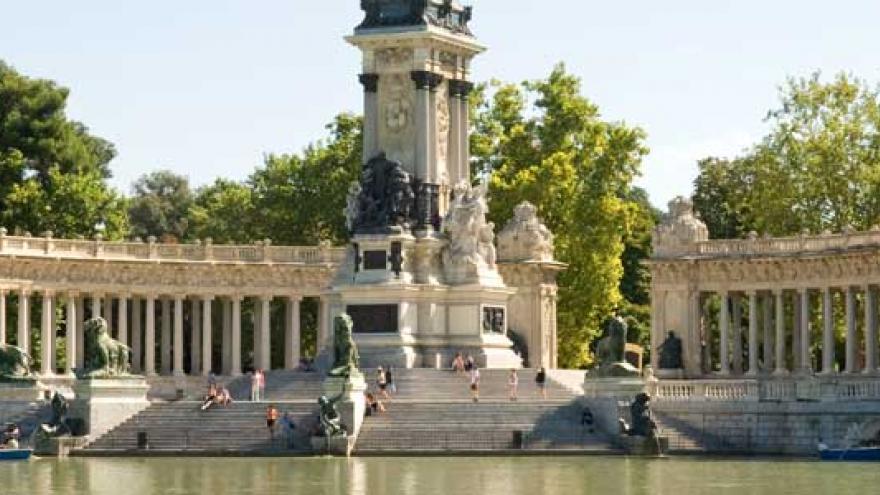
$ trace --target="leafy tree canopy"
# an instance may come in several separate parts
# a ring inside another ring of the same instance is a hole
[[[187,178],[166,170],[161,170],[144,175],[133,184],[134,193],[128,213],[130,218],[132,235],[145,238],[152,236],[165,242],[176,242],[185,240],[188,236],[189,210],[193,203],[193,195]]]

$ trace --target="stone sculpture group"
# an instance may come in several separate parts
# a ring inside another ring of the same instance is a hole
[[[442,231],[449,242],[442,252],[442,259],[445,269],[466,276],[476,275],[480,269],[495,269],[497,256],[494,244],[494,224],[485,220],[488,209],[487,194],[489,185],[485,182],[473,188],[466,182],[460,182],[454,189],[452,202],[442,224]]]

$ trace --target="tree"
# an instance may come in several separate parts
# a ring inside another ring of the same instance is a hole
[[[215,243],[247,243],[254,240],[254,210],[252,192],[248,185],[223,179],[217,179],[213,184],[199,189],[196,194],[188,214],[189,237],[201,239],[211,238]]]
[[[839,74],[830,82],[823,82],[816,72],[810,78],[790,79],[780,91],[780,106],[768,112],[769,133],[742,156],[732,160],[708,159],[702,161],[696,183],[695,206],[707,223],[713,237],[739,237],[752,230],[779,236],[796,234],[806,230],[816,233],[826,230],[840,231],[847,227],[867,229],[880,222],[880,101],[877,89],[869,87],[865,82],[845,74]]]
[[[189,212],[193,202],[193,197],[187,177],[165,170],[145,174],[133,184],[134,195],[128,212],[131,223],[132,235],[144,238],[153,236],[166,242],[176,242],[186,240],[188,236]]]
[[[105,182],[110,175],[109,163],[115,155],[114,147],[105,140],[92,136],[84,125],[68,119],[65,112],[68,91],[49,81],[26,78],[0,60],[0,222],[16,231],[28,231],[36,234],[52,230],[55,235],[67,237],[90,236],[103,229],[106,237],[117,238],[124,235],[127,227],[124,216],[118,213],[124,201]]]
[[[256,238],[269,238],[278,243],[297,245],[308,245],[326,241],[338,244],[345,243],[349,238],[343,213],[346,203],[347,192],[352,182],[358,181],[362,165],[362,118],[349,114],[340,114],[327,127],[331,134],[330,139],[310,146],[298,155],[268,155],[264,167],[256,170],[248,181],[252,191],[255,232]]]
[[[475,131],[471,138],[475,173],[490,176],[491,216],[496,225],[505,225],[517,203],[527,200],[536,205],[540,215],[556,236],[556,256],[570,266],[559,278],[560,292],[558,315],[560,365],[568,367],[579,367],[590,363],[589,343],[598,334],[601,322],[623,303],[619,284],[624,273],[621,257],[624,252],[624,238],[632,232],[635,214],[632,201],[627,199],[633,179],[647,150],[643,144],[644,134],[640,129],[602,120],[597,107],[580,94],[580,81],[559,64],[547,79],[516,85],[491,84],[494,94],[490,99],[484,96],[489,87],[479,88],[472,101]]]

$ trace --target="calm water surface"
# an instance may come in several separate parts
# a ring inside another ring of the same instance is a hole
[[[301,494],[308,495],[331,494],[410,495],[445,494],[527,495],[620,494],[684,495],[699,494],[880,494],[880,464],[821,463],[805,461],[661,459],[657,460],[593,457],[445,457],[441,458],[266,459],[209,458],[157,459],[103,459],[37,460],[25,463],[0,463],[0,492],[4,495],[82,494],[109,495],[202,494]]]

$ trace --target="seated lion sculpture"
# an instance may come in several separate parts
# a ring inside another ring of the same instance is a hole
[[[328,375],[334,377],[341,377],[348,378],[359,373],[359,356],[357,348],[352,336],[353,322],[350,316],[346,314],[338,315],[334,320],[334,359],[332,368]]]
[[[625,360],[625,352],[628,328],[626,322],[619,316],[615,316],[607,321],[605,326],[604,337],[597,341],[595,349],[596,367],[590,372],[594,377],[619,377],[638,376],[640,372]]]
[[[22,348],[7,344],[0,344],[0,379],[17,379],[26,378],[31,375],[30,362],[31,364],[31,358]]]
[[[129,375],[129,360],[131,353],[131,348],[110,337],[106,320],[99,317],[90,320],[85,323],[84,330],[86,361],[83,375],[88,378],[107,378]]]

